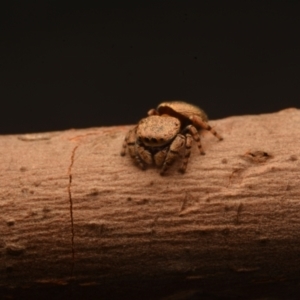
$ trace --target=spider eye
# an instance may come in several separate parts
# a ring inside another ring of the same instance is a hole
[[[144,143],[149,144],[153,144],[151,145],[156,144],[158,143],[158,140],[157,139],[152,137],[153,138],[144,137],[143,140]]]

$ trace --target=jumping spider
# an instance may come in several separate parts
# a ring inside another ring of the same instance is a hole
[[[197,142],[200,153],[205,154],[201,144],[199,132],[203,129],[208,130],[220,140],[223,138],[208,124],[208,120],[204,111],[194,105],[179,101],[163,102],[156,109],[151,109],[148,113],[148,117],[144,118],[132,129],[128,132],[123,143],[121,155],[125,156],[127,146],[131,157],[142,169],[146,169],[147,165],[155,165],[161,168],[160,174],[163,175],[178,157],[182,157],[182,162],[179,171],[184,173],[186,169],[191,150],[193,139]]]

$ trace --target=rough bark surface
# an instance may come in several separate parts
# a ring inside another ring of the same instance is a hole
[[[225,139],[220,142],[209,133],[203,133],[202,143],[207,155],[201,156],[194,147],[185,175],[178,173],[175,168],[170,169],[166,176],[160,176],[158,170],[154,168],[143,171],[136,167],[128,155],[123,158],[119,155],[123,138],[130,126],[76,130],[39,134],[0,136],[0,292],[8,298],[29,295],[33,298],[42,295],[62,299],[67,295],[77,298],[86,297],[121,298],[178,299],[263,299],[297,299],[300,287],[300,111],[292,108],[271,114],[232,117],[210,122]]]

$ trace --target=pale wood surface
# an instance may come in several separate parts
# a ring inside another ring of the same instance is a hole
[[[206,155],[201,157],[194,146],[186,174],[182,175],[172,168],[165,177],[160,176],[157,169],[142,171],[135,166],[128,155],[124,157],[119,156],[124,135],[131,126],[100,128],[38,134],[0,136],[0,291],[8,295],[24,290],[61,287],[64,293],[70,287],[73,296],[93,290],[104,297],[111,295],[122,298],[127,293],[136,296],[143,294],[152,299],[163,295],[167,299],[216,299],[220,296],[257,299],[261,296],[276,297],[271,299],[294,299],[300,287],[300,110],[291,108],[271,114],[232,117],[210,122],[225,139],[220,142],[208,132],[203,134],[202,142]]]

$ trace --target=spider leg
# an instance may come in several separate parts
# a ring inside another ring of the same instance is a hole
[[[178,134],[175,138],[173,142],[171,144],[169,150],[167,154],[161,170],[160,173],[160,175],[164,175],[164,174],[167,170],[174,162],[179,155],[180,157],[180,152],[183,148],[185,145],[185,141],[186,139],[184,135],[180,134]]]
[[[186,134],[185,147],[184,157],[182,163],[181,167],[179,169],[180,172],[183,173],[187,170],[186,169],[191,152],[192,142],[193,144],[193,138],[190,134]]]
[[[126,135],[122,145],[122,149],[120,155],[125,157],[126,151],[127,146],[128,148],[129,153],[132,158],[134,157],[134,148],[136,139],[136,135],[135,133],[136,127],[128,131]]]
[[[205,153],[202,146],[200,136],[198,131],[195,126],[191,125],[188,125],[185,129],[184,131],[188,131],[192,136],[195,141],[197,142],[198,148],[200,152],[200,154],[205,155]]]
[[[156,109],[150,109],[147,114],[148,114],[148,116],[156,115],[160,115],[159,114]]]
[[[209,131],[220,140],[223,140],[223,137],[218,134],[208,123],[202,120],[199,116],[194,115],[189,118],[196,127],[201,127],[201,128],[206,130]]]
[[[157,152],[154,156],[154,161],[156,166],[161,167],[164,162],[166,158],[166,156],[168,152],[168,148],[165,148]]]
[[[134,151],[135,149],[135,154],[133,158],[134,158],[135,162],[139,165],[141,169],[145,170],[146,168],[146,164],[150,165],[153,164],[153,160],[152,155],[139,141],[136,141]]]

